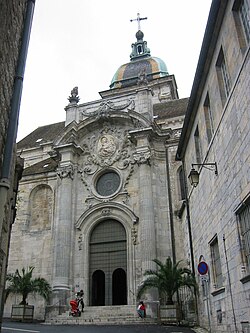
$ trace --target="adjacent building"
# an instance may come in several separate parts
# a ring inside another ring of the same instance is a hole
[[[198,270],[198,266],[203,267],[202,274],[196,275],[200,285],[199,302],[199,316],[201,325],[210,328],[212,332],[249,332],[250,328],[250,146],[250,85],[249,76],[250,70],[249,55],[250,27],[249,23],[250,15],[250,5],[248,0],[236,1],[213,1],[212,4],[188,107],[177,153],[177,159],[182,161],[182,169],[185,175],[187,191],[185,206],[180,213],[186,237],[185,244],[189,251],[194,267]],[[193,180],[193,186],[189,185],[189,180]],[[197,185],[197,174],[200,178]],[[206,274],[206,263],[209,268]]]
[[[35,1],[17,0],[7,0],[0,3],[0,106],[0,318],[2,318],[2,314],[4,303],[4,291],[8,257],[11,226],[15,219],[16,211],[16,198],[18,186],[18,182],[21,177],[23,165],[21,159],[16,156],[16,137],[19,109],[24,71],[33,12],[34,4]]]

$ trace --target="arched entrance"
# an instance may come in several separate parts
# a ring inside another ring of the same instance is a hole
[[[94,272],[92,276],[92,304],[95,305],[101,306],[105,305],[105,275],[103,271],[99,270],[98,270]]]
[[[124,270],[120,268],[118,268],[113,272],[112,281],[112,301],[113,305],[122,305],[127,304],[127,297],[126,278],[126,274]]]
[[[127,304],[127,248],[126,233],[122,224],[115,220],[109,220],[101,221],[93,230],[90,237],[90,266],[90,295],[91,305],[95,306],[98,305],[120,305]]]

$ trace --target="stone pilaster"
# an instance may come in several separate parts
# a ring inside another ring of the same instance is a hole
[[[153,116],[152,97],[152,90],[146,85],[144,86],[138,87],[137,92],[136,100],[136,104],[138,109],[136,111],[141,114],[148,119],[148,120],[153,121]]]
[[[52,284],[54,297],[54,301],[60,302],[61,306],[67,304],[70,290],[71,288],[70,282],[72,266],[71,268],[73,242],[72,238],[74,225],[73,220],[73,194],[74,168],[77,149],[73,144],[68,144],[58,149],[61,156],[60,164],[57,171],[58,179],[58,184],[56,198],[57,200],[54,235],[54,264],[53,279]]]
[[[154,210],[153,200],[152,181],[152,173],[150,161],[151,159],[151,153],[149,144],[148,140],[149,140],[147,133],[141,133],[140,135],[136,135],[137,139],[137,149],[134,158],[137,163],[139,167],[138,174],[139,202],[140,206],[139,208],[140,230],[141,259],[142,276],[146,270],[151,269],[155,269],[155,265],[153,261],[156,257],[156,235],[155,231]],[[155,290],[150,290],[146,296],[148,301],[156,299]]]
[[[73,167],[70,165],[58,169],[59,184],[58,189],[58,207],[60,207],[58,214],[58,219],[55,231],[55,268],[53,286],[53,290],[69,290],[70,255],[71,251],[71,247],[72,221],[72,198],[73,176]]]

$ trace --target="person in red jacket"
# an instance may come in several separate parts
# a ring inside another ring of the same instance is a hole
[[[140,302],[137,309],[137,314],[138,312],[139,317],[144,318],[146,317],[146,308],[143,302],[144,301],[140,301]]]

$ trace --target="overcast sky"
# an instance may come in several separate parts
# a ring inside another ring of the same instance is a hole
[[[189,97],[211,3],[211,0],[156,0],[152,1],[136,0],[37,0],[36,3],[26,67],[18,130],[18,141],[40,126],[65,121],[65,112],[64,108],[68,103],[67,99],[73,87],[78,86],[80,101],[82,103],[100,99],[98,92],[109,89],[112,78],[119,66],[130,61],[131,46],[136,40],[135,35],[138,29],[137,22],[130,22],[130,18],[134,20],[139,12],[141,17],[148,17],[141,22],[141,29],[153,56],[161,58],[166,64],[169,74],[174,74],[176,79],[180,98]]]

